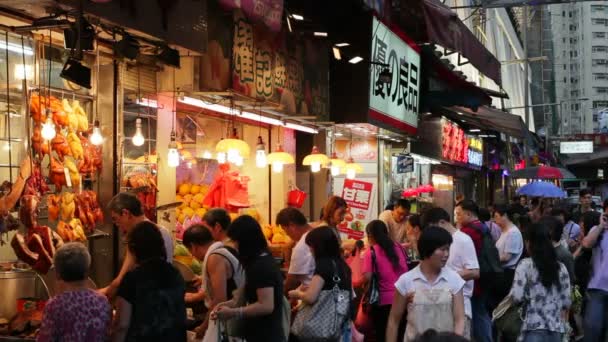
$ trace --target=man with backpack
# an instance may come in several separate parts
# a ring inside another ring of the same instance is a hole
[[[206,306],[210,313],[216,305],[232,298],[235,290],[244,286],[245,278],[244,271],[238,260],[236,250],[227,246],[221,241],[215,238],[221,238],[230,223],[230,217],[224,209],[212,209],[206,213],[203,219],[203,224],[190,226],[183,234],[183,244],[197,260],[202,261],[202,282],[201,289],[198,294],[186,294],[186,302],[190,302],[200,298],[204,300]],[[217,334],[216,328],[211,326],[216,323],[207,318],[200,326],[195,329],[198,338],[204,337],[208,329],[210,334]],[[231,326],[228,326],[228,334],[232,333]]]
[[[479,265],[480,276],[479,281],[475,281],[473,293],[471,300],[473,315],[472,328],[475,342],[489,342],[493,341],[492,334],[492,324],[488,308],[490,291],[495,283],[502,277],[502,270],[497,250],[489,230],[478,218],[479,209],[476,203],[471,200],[463,200],[456,205],[455,212],[455,220],[461,231],[469,236],[473,241]]]
[[[584,323],[584,342],[596,342],[605,341],[603,334],[608,334],[605,327],[608,326],[608,224],[608,202],[604,203],[604,212],[601,217],[600,224],[592,228],[582,241],[582,246],[588,249],[592,249],[591,270],[591,276],[587,288],[587,300]]]

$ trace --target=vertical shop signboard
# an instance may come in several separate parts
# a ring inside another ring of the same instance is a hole
[[[370,121],[382,125],[389,125],[412,134],[416,133],[418,122],[420,74],[420,55],[416,47],[411,46],[374,16],[373,21],[372,53],[371,58],[373,64],[370,69],[369,104],[369,113]]]
[[[344,221],[338,225],[338,230],[342,233],[346,234],[349,238],[358,239],[363,239],[365,227],[369,221],[373,219],[371,211],[374,198],[373,183],[357,180],[349,179],[345,179],[342,191],[342,197],[346,202],[348,206]]]

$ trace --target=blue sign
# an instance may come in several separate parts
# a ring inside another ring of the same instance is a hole
[[[414,158],[408,155],[407,155],[402,154],[397,156],[397,162],[396,173],[399,174],[407,173],[415,171],[414,170]]]

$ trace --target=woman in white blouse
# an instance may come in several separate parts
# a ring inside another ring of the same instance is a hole
[[[391,342],[397,341],[398,337],[399,324],[407,306],[407,326],[404,341],[413,341],[417,335],[429,329],[453,332],[459,335],[464,334],[465,319],[463,289],[465,282],[458,274],[445,266],[448,259],[452,236],[445,229],[437,227],[428,227],[423,230],[418,242],[418,249],[421,260],[419,265],[409,272],[402,275],[395,284],[396,291],[387,326],[386,341]]]

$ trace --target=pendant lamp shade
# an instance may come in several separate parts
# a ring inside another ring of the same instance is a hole
[[[346,175],[347,179],[353,179],[355,178],[357,173],[359,173],[363,172],[363,170],[362,166],[354,162],[353,158],[351,157],[350,157],[347,162],[344,168]]]
[[[295,160],[293,156],[283,150],[281,145],[279,145],[276,151],[268,154],[267,158],[267,162],[272,165],[273,172],[280,172],[283,170],[283,166],[287,164],[294,164]]]
[[[326,155],[319,152],[318,147],[314,146],[311,153],[304,158],[302,165],[307,166],[311,166],[312,172],[317,172],[323,167],[329,164],[329,159]]]
[[[334,152],[329,160],[330,164],[329,165],[332,176],[337,176],[342,172],[340,171],[346,167],[346,162],[342,159],[338,158],[337,154]]]

